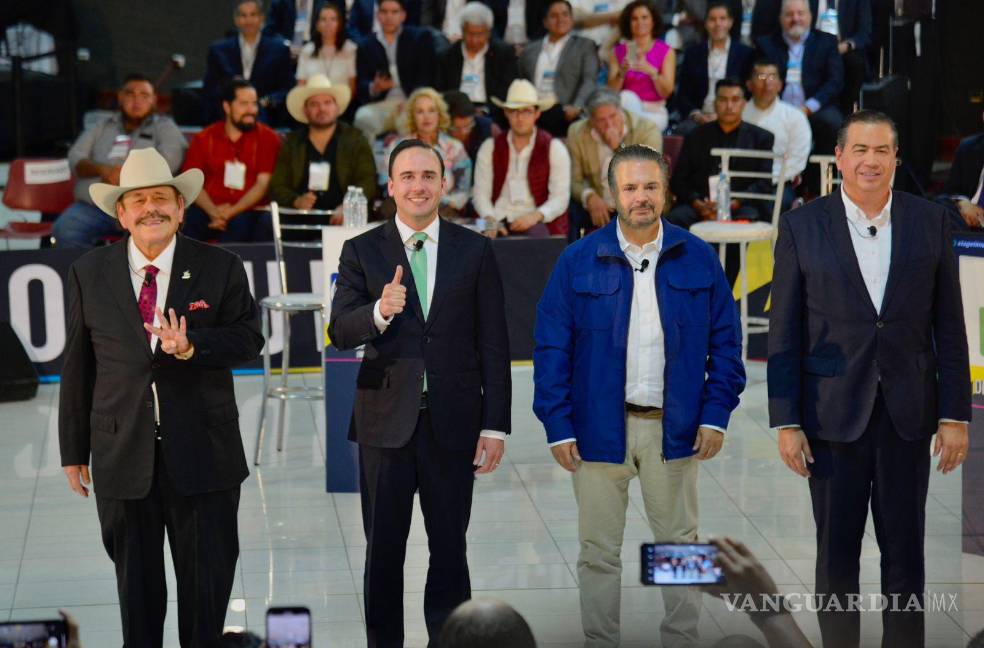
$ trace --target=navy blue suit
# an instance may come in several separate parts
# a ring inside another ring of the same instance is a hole
[[[838,14],[838,29],[841,40],[852,40],[857,50],[866,49],[872,42],[872,13],[871,0],[836,0],[836,7]],[[753,16],[753,25],[752,34],[755,39],[781,32],[779,22],[782,0],[756,0]],[[808,0],[815,25],[817,17],[818,0]],[[828,7],[833,3],[828,0]]]
[[[969,359],[958,275],[944,207],[895,190],[891,210],[891,263],[880,311],[873,305],[859,267],[839,190],[782,216],[776,248],[769,335],[768,383],[770,426],[802,426],[814,456],[809,483],[818,538],[816,593],[842,595],[859,592],[859,558],[870,499],[882,561],[882,593],[922,596],[925,584],[923,546],[929,471],[929,445],[940,419],[970,421]],[[923,613],[888,612],[883,615],[883,646],[922,646],[924,631]],[[825,646],[859,645],[860,614],[835,611],[818,615]]]
[[[294,84],[294,65],[291,59],[289,48],[280,37],[261,36],[249,80],[261,100],[266,99],[269,105],[261,113],[261,120],[276,122],[275,116],[283,104],[287,93]],[[236,76],[244,76],[238,35],[213,43],[209,48],[203,85],[203,93],[206,103],[207,124],[223,117],[220,98],[223,83]]]
[[[378,6],[378,0],[354,0],[351,6],[348,21],[348,32],[353,41],[357,43],[372,36],[376,10]],[[418,26],[421,24],[422,0],[405,0],[406,16],[404,27],[408,25]]]
[[[434,85],[434,78],[436,67],[435,43],[431,31],[425,28],[404,25],[397,39],[397,67],[401,88],[408,97],[416,88]],[[381,96],[371,95],[369,87],[377,73],[389,74],[389,66],[385,48],[376,36],[372,35],[361,42],[358,47],[356,63],[357,71],[357,98],[360,105],[381,100]]]
[[[837,39],[830,35],[813,29],[805,42],[802,64],[802,84],[806,99],[814,98],[824,107],[835,104],[843,85],[843,68],[837,48]],[[777,33],[760,39],[756,43],[760,55],[776,63],[779,67],[781,76],[784,80],[789,57],[789,48],[781,34]]]
[[[709,44],[705,42],[691,46],[685,51],[679,74],[679,81],[677,93],[678,109],[684,118],[695,110],[700,110],[708,90],[709,79],[708,70]],[[753,63],[755,54],[753,50],[736,39],[732,39],[729,49],[725,77],[735,77],[743,81],[747,79]]]

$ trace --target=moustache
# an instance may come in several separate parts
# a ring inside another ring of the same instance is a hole
[[[137,224],[140,225],[146,221],[152,219],[161,219],[169,223],[171,219],[168,215],[161,212],[152,212],[141,217],[137,220]]]

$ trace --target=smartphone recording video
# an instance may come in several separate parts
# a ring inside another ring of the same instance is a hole
[[[724,583],[724,578],[720,567],[715,564],[719,550],[714,545],[706,544],[645,543],[641,547],[641,581],[643,585],[671,586],[676,585],[711,585]]]
[[[311,648],[311,618],[309,609],[305,607],[276,607],[268,609],[266,616],[266,647],[271,648]]]
[[[58,620],[23,622],[6,622],[0,623],[0,648],[67,648],[67,628],[64,620]]]

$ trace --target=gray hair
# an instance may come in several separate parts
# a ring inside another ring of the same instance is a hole
[[[588,115],[592,115],[598,109],[604,106],[614,106],[621,109],[621,103],[619,94],[609,88],[601,87],[591,92],[588,96],[585,103],[585,109]]]
[[[805,6],[807,13],[812,14],[810,5],[809,0],[782,0],[780,11],[780,16],[784,13],[790,3],[795,2],[802,2]]]
[[[655,162],[659,165],[666,190],[668,191],[669,173],[668,163],[663,155],[652,147],[642,144],[635,144],[621,147],[616,151],[611,160],[608,169],[608,183],[612,196],[619,196],[615,176],[617,166],[624,161],[635,160]]]
[[[459,15],[459,24],[463,30],[466,23],[471,25],[482,26],[491,29],[494,23],[494,16],[492,10],[486,5],[481,2],[471,1],[464,5]]]

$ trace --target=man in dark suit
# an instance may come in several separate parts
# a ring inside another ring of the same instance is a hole
[[[754,59],[754,51],[730,35],[736,21],[727,2],[719,0],[709,3],[703,25],[707,33],[707,40],[692,46],[685,51],[679,77],[678,90],[676,94],[677,109],[687,124],[680,132],[684,135],[696,126],[717,120],[713,108],[715,97],[715,87],[711,84],[725,77],[747,79]]]
[[[506,43],[492,38],[493,12],[480,2],[472,1],[467,4],[461,13],[463,39],[445,50],[439,57],[435,82],[437,89],[443,92],[449,90],[459,90],[465,93],[477,107],[487,114],[493,114],[501,127],[507,123],[501,110],[492,111],[491,97],[503,98],[507,95],[509,85],[518,77],[518,67],[514,48]]]
[[[380,0],[354,0],[349,8],[348,32],[353,41],[358,43],[371,37],[374,31],[374,23],[376,19],[376,14],[381,4]],[[403,5],[406,13],[405,25],[421,26],[422,0],[406,0]]]
[[[344,350],[365,344],[364,360],[358,376],[350,439],[359,444],[363,519],[367,542],[365,569],[365,616],[369,647],[403,647],[403,567],[415,491],[419,493],[430,549],[430,564],[424,598],[424,615],[432,647],[436,645],[442,623],[457,605],[471,597],[465,538],[470,514],[474,475],[493,472],[503,456],[505,439],[510,430],[511,383],[502,286],[490,240],[436,216],[444,186],[443,163],[438,152],[417,139],[400,142],[389,158],[389,192],[396,202],[397,216],[378,228],[344,243],[328,332],[333,345]]]
[[[180,645],[208,648],[219,644],[238,557],[237,515],[240,485],[248,474],[240,433],[231,368],[257,357],[263,344],[258,314],[241,260],[229,252],[176,235],[185,211],[203,185],[202,171],[193,168],[173,179],[164,158],[153,149],[138,149],[130,152],[120,174],[120,186],[98,183],[89,188],[95,204],[118,219],[129,235],[117,243],[91,251],[73,264],[68,279],[68,335],[60,387],[59,432],[61,459],[71,489],[88,498],[90,456],[103,543],[116,568],[124,645],[135,648],[162,646],[167,599],[163,550],[166,529],[176,573]]]
[[[357,54],[357,99],[361,106],[355,113],[354,124],[366,137],[370,143],[380,134],[395,129],[395,120],[407,98],[417,88],[433,85],[435,62],[435,42],[429,29],[405,25],[407,14],[405,0],[381,0],[377,14],[381,32],[372,34],[359,44]]]
[[[961,227],[974,228],[984,227],[984,133],[980,133],[963,140],[956,151],[953,163],[947,178],[941,198],[947,205],[959,213]]]
[[[523,50],[519,60],[519,75],[533,83],[541,97],[554,96],[556,104],[542,113],[537,124],[555,137],[566,137],[570,124],[579,118],[587,98],[597,85],[599,59],[595,43],[589,39],[571,33],[574,25],[572,5],[568,0],[551,0],[547,8],[547,13],[543,21],[548,31],[547,37],[529,43]]]
[[[782,216],[776,247],[769,338],[768,382],[770,425],[777,428],[781,458],[794,472],[808,478],[817,530],[816,592],[828,603],[837,595],[841,612],[825,604],[818,616],[825,646],[858,646],[860,637],[860,612],[848,606],[848,596],[859,593],[859,559],[870,500],[881,557],[881,586],[891,605],[883,614],[883,647],[922,646],[924,642],[923,594],[925,582],[924,539],[931,438],[936,433],[933,454],[941,456],[937,469],[944,475],[963,463],[968,447],[967,423],[971,417],[968,350],[957,270],[945,208],[890,188],[897,161],[897,130],[887,115],[862,110],[850,116],[838,137],[837,164],[843,178],[841,189]]]
[[[809,119],[814,140],[814,153],[830,155],[833,151],[842,118],[838,103],[843,86],[843,65],[838,49],[837,37],[812,28],[812,16],[807,0],[783,0],[781,18],[782,31],[757,40],[760,56],[776,63],[783,78],[784,85],[782,99],[803,111]],[[816,195],[819,184],[819,176],[815,173],[807,178]]]
[[[710,155],[713,148],[734,148],[772,152],[774,135],[767,130],[741,120],[746,102],[742,82],[735,78],[725,78],[717,82],[715,104],[716,121],[697,127],[686,136],[670,182],[670,187],[676,200],[675,205],[666,217],[668,221],[680,227],[687,228],[702,220],[714,220],[717,207],[716,196],[710,194],[709,178],[721,172],[721,158]],[[755,220],[770,220],[772,206],[762,201],[732,199],[731,210],[735,218]],[[745,191],[768,194],[772,186],[768,179],[730,178],[731,191]],[[769,172],[773,161],[766,159],[737,158],[730,163],[730,169],[738,171]]]
[[[286,93],[294,84],[294,71],[289,48],[280,36],[265,36],[261,33],[264,17],[261,3],[257,0],[241,0],[235,6],[234,21],[239,34],[213,43],[209,48],[203,85],[203,94],[206,104],[206,124],[223,118],[221,99],[223,83],[234,77],[241,77],[249,81],[256,90],[259,98],[261,120],[271,125],[279,125],[285,119],[283,104]]]

